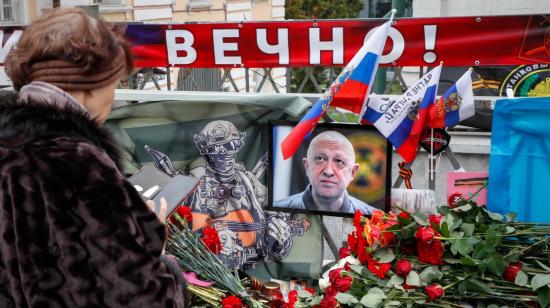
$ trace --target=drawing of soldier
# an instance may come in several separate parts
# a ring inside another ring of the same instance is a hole
[[[267,167],[267,153],[260,159],[251,171],[247,170],[242,162],[236,162],[236,156],[243,147],[246,140],[246,133],[238,130],[234,124],[228,121],[217,120],[209,123],[203,128],[201,132],[194,135],[194,142],[201,155],[206,161],[206,166],[193,169],[189,172],[200,179],[198,189],[194,192],[189,201],[193,214],[193,230],[199,230],[208,225],[216,227],[222,243],[222,250],[219,255],[222,261],[230,268],[239,268],[246,264],[250,264],[263,258],[268,254],[276,257],[282,258],[288,254],[292,245],[291,228],[285,220],[284,214],[266,215],[263,209],[266,203],[267,195],[267,189],[259,180]]]

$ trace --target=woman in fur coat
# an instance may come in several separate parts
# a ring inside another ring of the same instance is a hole
[[[165,228],[118,169],[118,148],[110,135],[101,125],[109,115],[118,82],[132,70],[130,51],[120,31],[109,27],[103,20],[91,18],[80,9],[59,9],[46,13],[28,27],[6,59],[6,71],[18,92],[3,92],[0,102],[0,307],[183,307],[182,292],[174,276],[160,260],[166,234]]]

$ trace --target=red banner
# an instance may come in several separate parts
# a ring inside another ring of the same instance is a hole
[[[346,64],[360,47],[371,29],[383,23],[383,20],[323,20],[315,21],[242,22],[156,25],[129,25],[126,35],[133,44],[137,66],[229,67],[270,67],[341,66]],[[550,63],[550,15],[533,15],[529,16],[493,16],[437,18],[399,18],[390,30],[390,37],[386,43],[384,55],[381,60],[381,65],[416,66],[431,66],[443,61],[445,66],[466,66],[513,65],[543,63]],[[6,54],[17,40],[20,31],[13,28],[1,28],[0,62],[3,63]]]

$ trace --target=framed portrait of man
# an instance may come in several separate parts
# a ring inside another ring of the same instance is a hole
[[[290,132],[296,123],[288,122],[272,122],[270,126],[271,132],[270,167],[271,173],[269,177],[269,200],[268,209],[278,211],[298,212],[337,216],[352,216],[358,210],[369,216],[373,209],[388,210],[390,202],[391,174],[391,146],[384,137],[372,126],[353,124],[320,124],[300,146],[293,156],[284,161],[281,150],[281,143]]]

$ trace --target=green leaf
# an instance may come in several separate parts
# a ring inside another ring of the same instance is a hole
[[[461,212],[459,211],[465,212],[470,211],[468,210],[472,209],[472,205],[469,203],[465,204],[465,205],[454,208],[452,210],[456,212]]]
[[[542,308],[543,307],[548,307],[546,306],[550,305],[550,287],[546,286],[546,287],[541,288],[537,293],[538,300]]]
[[[484,262],[489,270],[491,272],[496,275],[500,277],[503,273],[506,267],[506,262],[500,253],[496,252],[487,257]]]
[[[456,256],[457,252],[464,256],[466,256],[470,254],[473,250],[474,245],[478,243],[481,240],[477,237],[471,236],[468,237],[450,241],[452,242],[451,248],[451,252]]]
[[[440,226],[440,230],[443,237],[450,237],[450,234],[448,224],[446,221],[441,221]]]
[[[303,290],[298,290],[297,293],[298,297],[304,299],[312,297],[312,294],[310,292]]]
[[[463,223],[460,227],[463,232],[464,232],[465,236],[469,236],[472,235],[475,229],[475,225],[471,223]]]
[[[416,213],[411,213],[411,215],[418,224],[424,226],[429,226],[428,222],[427,221],[427,217],[423,214],[419,212],[414,212]]]
[[[541,267],[547,271],[550,272],[550,267],[546,266],[545,264],[540,261],[536,259],[535,260],[538,264]]]
[[[387,287],[393,287],[400,286],[403,284],[404,280],[403,278],[398,276],[399,275],[392,275],[387,284]]]
[[[537,289],[546,285],[550,284],[550,274],[537,274],[532,278],[531,283],[531,285],[532,289],[536,291]]]
[[[451,212],[451,208],[447,206],[441,206],[437,208],[438,213],[442,215],[446,215]]]
[[[493,294],[493,290],[488,286],[484,283],[479,280],[474,278],[471,278],[466,280],[466,288],[471,291],[479,293],[489,294]]]
[[[359,303],[359,302],[357,298],[350,294],[344,293],[337,293],[337,295],[335,297],[336,300],[341,304],[351,305]]]
[[[320,304],[321,300],[322,302],[322,297],[320,296],[315,296],[309,303],[310,306],[314,306]]]
[[[495,213],[488,211],[487,212],[490,218],[494,220],[494,221],[501,222],[504,218],[504,216],[498,213]]]
[[[430,284],[433,281],[438,281],[443,277],[443,273],[440,271],[438,266],[430,266],[426,268],[420,273],[419,277],[421,281],[425,282],[426,285]]]
[[[367,271],[363,265],[350,265],[351,270],[356,273],[362,276],[364,276],[364,275]]]
[[[466,293],[467,289],[467,285],[466,281],[463,281],[458,284],[458,290],[459,294],[463,295],[464,294]]]
[[[527,274],[523,271],[520,270],[517,274],[515,279],[514,283],[519,286],[526,286],[528,282],[528,278]]]
[[[455,220],[454,223],[450,226],[449,231],[451,231],[455,230],[460,227],[463,221],[461,220],[463,219],[457,219],[459,220]],[[453,237],[452,235],[452,231],[451,233],[451,237]],[[462,231],[461,233],[463,233]]]
[[[376,307],[380,307],[383,301],[386,297],[386,296],[382,290],[378,288],[371,288],[366,295],[363,296],[360,302],[363,306],[368,307],[374,308]]]
[[[407,285],[412,286],[421,286],[420,278],[418,274],[414,271],[410,271],[407,276],[406,279],[406,281]]]
[[[399,307],[401,306],[401,302],[397,301],[388,301],[384,303],[384,307]]]
[[[380,263],[388,263],[392,262],[395,258],[395,256],[391,248],[385,248],[383,249],[378,249],[373,255],[378,261]]]
[[[447,256],[446,255],[443,259],[446,264],[458,264],[462,262],[458,259]]]
[[[480,263],[479,261],[474,259],[469,256],[463,256],[460,258],[461,264],[468,266],[476,266]]]

